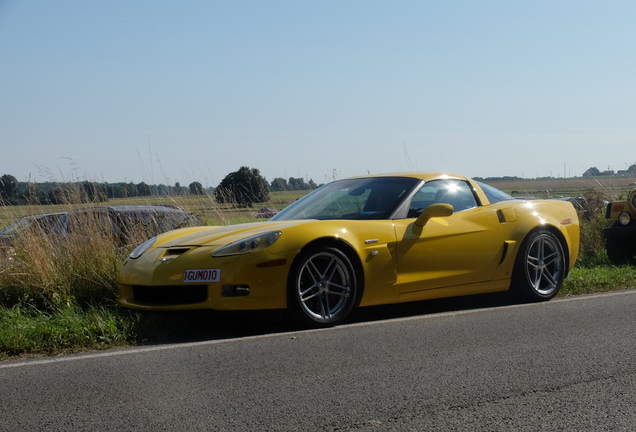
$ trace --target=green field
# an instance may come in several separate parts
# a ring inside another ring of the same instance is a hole
[[[487,183],[514,196],[530,196],[543,199],[567,197],[577,197],[593,192],[606,196],[608,200],[616,200],[617,198],[626,196],[632,189],[636,188],[636,177],[616,177],[610,176],[602,177],[580,177],[561,179],[535,179],[488,181]]]

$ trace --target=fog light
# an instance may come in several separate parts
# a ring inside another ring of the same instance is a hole
[[[248,296],[250,293],[250,287],[247,285],[228,285],[222,287],[222,297],[229,297]]]
[[[618,218],[619,222],[623,225],[627,225],[630,223],[631,219],[631,218],[630,214],[626,212],[621,212]]]

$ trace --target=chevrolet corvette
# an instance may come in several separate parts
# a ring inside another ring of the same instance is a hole
[[[579,246],[579,218],[571,202],[552,200],[518,200],[491,186],[457,175],[426,173],[402,173],[350,178],[328,183],[285,208],[268,221],[227,226],[206,226],[178,229],[154,237],[137,247],[122,264],[119,276],[120,306],[143,310],[172,310],[209,309],[222,311],[286,309],[304,325],[312,327],[334,326],[345,320],[353,308],[359,307],[510,290],[527,301],[548,300],[556,295],[577,258]]]

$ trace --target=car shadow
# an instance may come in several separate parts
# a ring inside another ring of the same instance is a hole
[[[224,313],[206,310],[196,311],[152,312],[127,312],[135,315],[133,332],[138,345],[147,345],[181,343],[229,339],[269,334],[308,330],[293,322],[283,311],[257,311]],[[506,306],[519,303],[507,292],[502,293],[484,294],[369,307],[359,308],[353,311],[341,326],[361,323],[437,314],[447,312]]]
[[[520,302],[508,292],[498,293],[484,294],[455,297],[436,299],[405,303],[359,308],[354,310],[350,318],[350,322],[367,322],[402,318],[425,315],[430,315],[448,312],[455,312],[459,311],[498,307],[512,305]]]

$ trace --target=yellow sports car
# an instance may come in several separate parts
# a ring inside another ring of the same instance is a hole
[[[184,228],[159,235],[137,247],[123,263],[119,277],[121,306],[145,310],[183,310],[188,309],[241,310],[287,309],[305,325],[317,327],[339,324],[356,307],[510,290],[530,301],[547,300],[556,295],[577,258],[579,246],[579,219],[571,202],[552,200],[518,200],[492,187],[461,176],[429,173],[411,173],[359,177],[331,182],[292,204],[268,221],[229,226]]]

